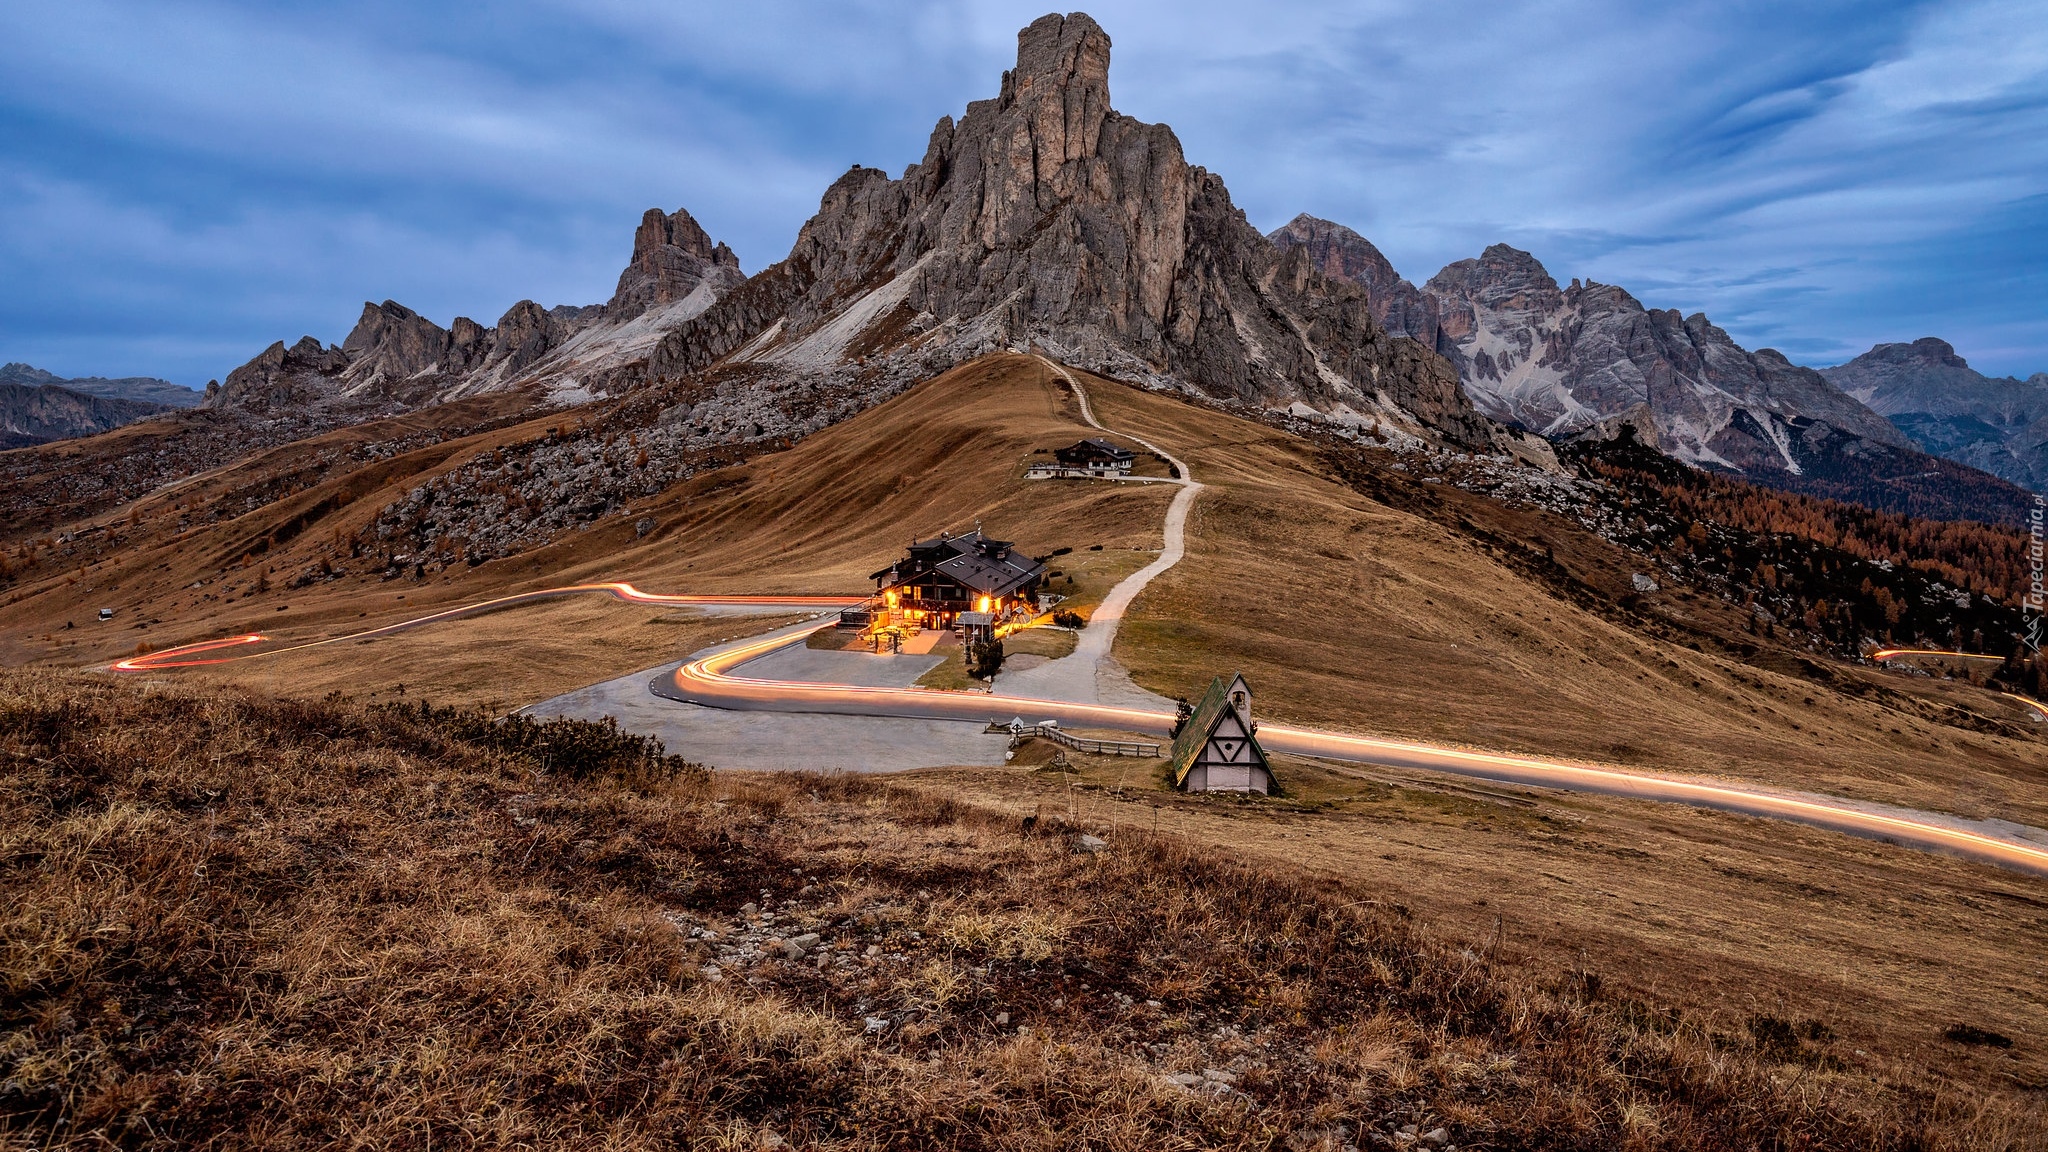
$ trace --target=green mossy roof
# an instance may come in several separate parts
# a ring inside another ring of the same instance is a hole
[[[1183,787],[1194,760],[1229,707],[1228,685],[1240,678],[1242,674],[1235,674],[1229,680],[1219,677],[1215,678],[1174,740],[1169,759],[1170,780],[1175,788]],[[1254,734],[1248,739],[1257,765],[1272,775],[1266,755]]]

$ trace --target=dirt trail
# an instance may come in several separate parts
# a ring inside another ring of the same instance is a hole
[[[1203,486],[1194,479],[1186,463],[1144,438],[1105,426],[1096,418],[1082,383],[1065,367],[1040,355],[1038,361],[1072,387],[1084,420],[1096,429],[1136,441],[1169,462],[1179,489],[1165,515],[1163,550],[1157,559],[1117,584],[1093,613],[1079,636],[1074,653],[1026,671],[998,675],[995,688],[1005,694],[1036,699],[1152,708],[1173,703],[1137,687],[1110,655],[1121,620],[1135,599],[1151,581],[1180,562],[1185,554],[1185,529],[1190,509]]]

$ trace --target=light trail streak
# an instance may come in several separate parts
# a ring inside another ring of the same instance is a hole
[[[2048,876],[2048,849],[1952,826],[1911,810],[1880,811],[1845,800],[1722,783],[1267,724],[1258,733],[1267,749],[1304,756],[1452,774],[1505,783],[1675,803],[1785,820],[1962,856]],[[982,693],[810,682],[734,675],[742,665],[800,641],[833,622],[826,620],[792,626],[714,650],[684,664],[652,685],[657,696],[724,709],[1000,723],[1004,714],[1167,735],[1176,718],[1164,712]],[[839,609],[863,602],[862,597],[664,595],[644,593],[624,582],[576,585],[504,596],[353,634],[239,655],[208,656],[215,651],[265,642],[260,633],[207,641],[118,661],[112,670],[138,672],[220,663],[378,637],[421,626],[562,596],[602,593],[632,603],[675,606],[740,604]],[[1178,559],[1176,515],[1182,520],[1199,486],[1177,460],[1182,489],[1168,511],[1168,554],[1138,575],[1162,571]],[[1941,650],[1884,649],[1872,654],[1880,663],[1904,655],[1990,660],[1999,658]],[[1079,382],[1054,362],[1043,361],[1072,385],[1088,423],[1100,429]],[[1095,615],[1113,622],[1124,606],[1107,600]],[[2047,717],[2048,709],[2026,697],[2005,692]],[[1106,654],[1112,628],[1093,641]]]
[[[2019,702],[2039,715],[2041,719],[2048,720],[2048,707],[2030,697],[2010,692],[2001,692],[2001,694]]]
[[[2048,876],[2048,850],[1903,813],[1887,813],[1817,795],[1781,793],[1708,781],[1627,772],[1566,762],[1495,754],[1269,724],[1258,730],[1268,750],[1320,758],[1447,773],[1501,782],[1692,805],[1791,821],[1957,855]],[[1017,716],[1161,734],[1169,733],[1175,717],[1163,712],[992,694],[818,683],[733,674],[741,665],[792,644],[833,622],[826,620],[802,624],[718,649],[680,666],[659,695],[725,709],[818,713],[983,722]],[[575,585],[498,597],[347,635],[259,651],[229,652],[266,642],[262,633],[214,639],[117,661],[113,671],[144,672],[217,664],[384,636],[419,627],[564,596],[598,594],[631,603],[664,606],[729,605],[823,609],[859,604],[864,597],[671,595],[644,593],[626,582]],[[2038,702],[2017,698],[2048,716]]]
[[[117,661],[108,667],[115,672],[141,672],[217,664],[281,654],[388,635],[419,627],[556,598],[594,594],[607,595],[624,602],[661,606],[749,606],[818,609],[843,608],[863,602],[861,597],[812,596],[660,594],[643,592],[626,582],[605,582],[558,587],[508,595],[459,606],[377,628],[283,647],[223,656],[194,659],[222,649],[264,643],[269,637],[255,633],[188,644]]]
[[[1908,656],[1935,657],[1957,659],[1980,660],[2002,663],[2005,658],[1996,656],[1956,651],[1895,648],[1893,649],[1881,649],[1873,653],[1871,658],[1880,662],[1885,662],[1895,658]]]
[[[1818,795],[1782,792],[1699,779],[1637,773],[1553,760],[1488,753],[1265,723],[1257,733],[1267,750],[1319,758],[1446,773],[1504,783],[1682,804],[1784,820],[1966,857],[2048,877],[2048,849],[1969,830],[1904,810],[1887,811]],[[1166,734],[1175,720],[1169,713],[993,694],[816,683],[733,674],[744,664],[795,643],[826,623],[802,625],[719,649],[682,665],[656,692],[669,698],[718,708],[984,722],[998,722],[1012,716]]]
[[[1929,657],[1986,661],[2003,664],[2005,657],[1956,651],[1894,648],[1877,650],[1871,658],[1881,663],[1900,657]],[[2048,707],[2031,697],[2001,689],[2000,695],[2013,699],[2032,711],[2041,719],[2048,720]]]

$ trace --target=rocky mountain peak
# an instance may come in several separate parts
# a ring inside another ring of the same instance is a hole
[[[631,259],[621,274],[612,300],[606,306],[607,319],[617,323],[692,297],[692,292],[721,293],[745,279],[733,251],[722,243],[716,243],[684,208],[668,214],[655,207],[647,210],[635,234]]]
[[[1369,240],[1346,226],[1303,213],[1267,237],[1280,250],[1302,249],[1320,273],[1334,280],[1356,284],[1365,290],[1373,318],[1391,335],[1404,336],[1441,355],[1454,358],[1454,350],[1443,333],[1442,312],[1438,299],[1401,277],[1389,261]]]
[[[1055,194],[1066,198],[1078,190],[1062,177],[1071,177],[1073,163],[1096,154],[1102,126],[1112,114],[1108,85],[1111,42],[1106,33],[1088,15],[1077,13],[1064,16],[1049,13],[1019,32],[1017,66],[1004,76],[997,107],[1021,115],[1039,149],[1034,155],[1039,181],[1059,186]]]
[[[1327,275],[1352,282],[1367,289],[1369,294],[1380,295],[1391,291],[1401,278],[1387,258],[1365,237],[1343,225],[1303,213],[1268,235],[1268,239],[1280,247],[1300,247],[1306,249],[1313,263]]]
[[[349,374],[355,380],[377,378],[398,382],[440,369],[451,345],[450,332],[396,301],[388,300],[379,305],[366,302],[358,322],[340,347],[350,357]]]
[[[1878,344],[1857,359],[1866,361],[1894,365],[1969,370],[1969,364],[1947,341],[1934,337],[1924,337],[1909,343]]]
[[[276,407],[297,407],[312,403],[327,390],[317,385],[309,387],[307,382],[333,376],[348,366],[349,354],[341,347],[327,346],[309,335],[289,347],[278,340],[249,361],[231,372],[219,389],[209,385],[202,407],[213,409],[237,408],[260,412]]]
[[[1558,284],[1532,254],[1499,242],[1487,247],[1479,258],[1458,261],[1446,266],[1424,286],[1431,292],[1497,310],[1553,307],[1561,295]]]
[[[29,387],[38,387],[63,384],[65,380],[52,373],[21,362],[11,362],[0,367],[0,384],[11,384]]]
[[[1374,248],[1347,228],[1301,216],[1271,236],[1276,246],[1303,250],[1330,275],[1366,286],[1377,318],[1389,329],[1424,341],[1455,366],[1465,392],[1485,415],[1551,436],[1611,435],[1624,414],[1641,427],[1641,438],[1686,461],[1756,473],[1800,475],[1807,465],[1795,437],[1815,426],[1890,449],[1911,449],[1901,431],[1811,370],[1793,365],[1774,350],[1745,351],[1701,312],[1683,318],[1676,309],[1649,309],[1620,287],[1575,279],[1564,291],[1534,255],[1505,244],[1489,245],[1479,257],[1448,264],[1419,291],[1398,277]]]
[[[2048,491],[2048,375],[2038,374],[2024,382],[2012,377],[1989,378],[1976,371],[1943,339],[1926,337],[1907,343],[1882,343],[1848,362],[1820,371],[1833,385],[1882,414],[1929,451],[1993,473],[2036,491]]]
[[[1110,39],[1091,18],[1078,14],[1044,16],[1019,32],[1017,66],[1004,74],[998,95],[936,122],[924,159],[895,180],[879,169],[855,166],[830,187],[788,256],[663,341],[649,363],[655,376],[683,375],[730,359],[824,372],[853,370],[931,372],[991,351],[1035,344],[1078,366],[1281,406],[1300,401],[1370,419],[1429,424],[1461,441],[1485,442],[1492,428],[1458,391],[1452,370],[1426,347],[1390,337],[1373,317],[1366,292],[1264,239],[1233,203],[1220,177],[1188,164],[1172,129],[1119,114],[1109,104]]]

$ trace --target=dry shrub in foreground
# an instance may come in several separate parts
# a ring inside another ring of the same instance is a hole
[[[1600,995],[1590,972],[1533,986],[1401,919],[1174,842],[1124,837],[1105,855],[1075,855],[1058,829],[1027,838],[987,813],[857,778],[708,779],[693,773],[539,775],[533,733],[493,743],[446,713],[212,696],[92,678],[0,673],[0,1147],[716,1147],[1187,1148],[1410,1147],[1403,1125],[1465,1148],[2003,1148],[2041,1139],[2021,1105],[1854,1067],[1816,1029],[1715,1027]]]

